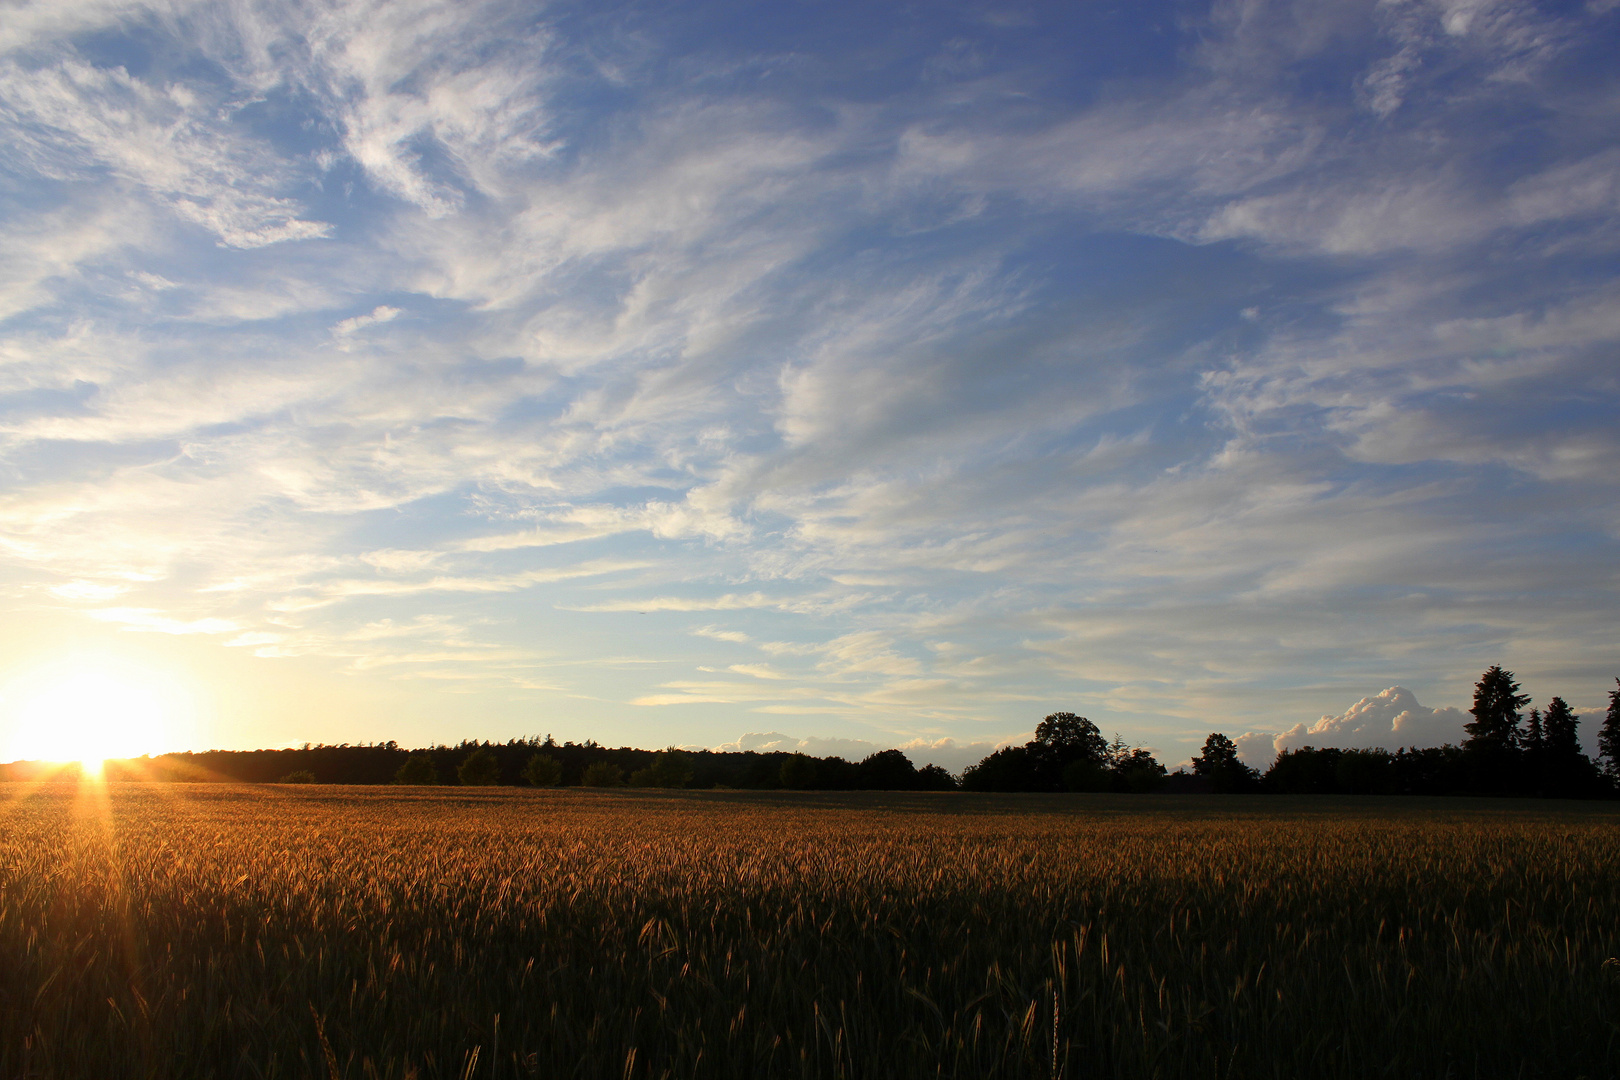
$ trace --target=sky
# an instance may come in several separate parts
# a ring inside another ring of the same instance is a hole
[[[1457,0],[990,3],[603,3],[0,0],[0,713],[13,755],[96,707],[149,750],[395,740],[408,745],[536,735],[636,746],[890,747],[957,769],[1065,709],[1178,763],[1218,729],[1260,764],[1285,745],[1455,741],[1481,671],[1509,667],[1538,704],[1562,694],[1594,731],[1620,668],[1620,53],[1620,1]]]

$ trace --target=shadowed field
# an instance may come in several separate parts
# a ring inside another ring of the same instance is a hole
[[[1620,813],[1608,805],[1508,801],[832,795],[140,785],[0,787],[0,1075],[8,1077],[660,1077],[664,1076],[1603,1077],[1620,1073],[1620,966],[1606,960],[1620,953]]]

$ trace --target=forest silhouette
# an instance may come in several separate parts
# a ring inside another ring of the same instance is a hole
[[[934,763],[918,769],[900,749],[881,750],[859,761],[782,751],[649,750],[533,737],[499,742],[473,741],[411,749],[392,741],[372,744],[307,744],[296,748],[178,753],[107,763],[107,777],[181,781],[554,787],[727,788],[746,790],[862,790],[1062,793],[1492,795],[1598,799],[1620,795],[1620,678],[1599,729],[1597,761],[1586,756],[1579,739],[1580,717],[1558,696],[1543,709],[1532,707],[1511,672],[1494,665],[1477,682],[1466,740],[1437,747],[1363,748],[1303,747],[1281,751],[1264,773],[1242,762],[1236,744],[1224,733],[1212,732],[1188,770],[1168,771],[1149,750],[1104,737],[1095,723],[1071,712],[1054,712],[1040,721],[1030,742],[997,750],[956,776]],[[23,780],[44,777],[53,766],[35,761],[0,766],[0,779]]]

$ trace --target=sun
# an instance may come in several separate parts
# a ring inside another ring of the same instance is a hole
[[[104,760],[159,753],[176,748],[175,743],[188,733],[193,707],[189,694],[174,680],[142,666],[110,658],[70,658],[32,670],[9,687],[5,702],[10,733],[8,759],[81,763],[85,773],[99,774]]]

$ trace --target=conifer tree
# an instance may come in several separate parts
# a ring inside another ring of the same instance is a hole
[[[1603,725],[1598,736],[1599,755],[1602,761],[1604,772],[1611,778],[1620,779],[1620,678],[1616,678],[1617,689],[1609,693],[1610,702]]]
[[[1529,713],[1524,731],[1519,736],[1521,747],[1532,753],[1539,752],[1542,748],[1544,739],[1541,713],[1538,709],[1532,708]]]
[[[1560,697],[1555,696],[1550,703],[1545,716],[1545,727],[1544,744],[1549,757],[1560,760],[1574,758],[1581,754],[1577,732],[1579,718]]]
[[[1493,664],[1482,676],[1476,685],[1474,704],[1470,711],[1475,719],[1464,727],[1469,736],[1464,745],[1474,750],[1503,750],[1516,748],[1521,709],[1530,701],[1529,697],[1519,693],[1520,686],[1513,678],[1513,673]]]

